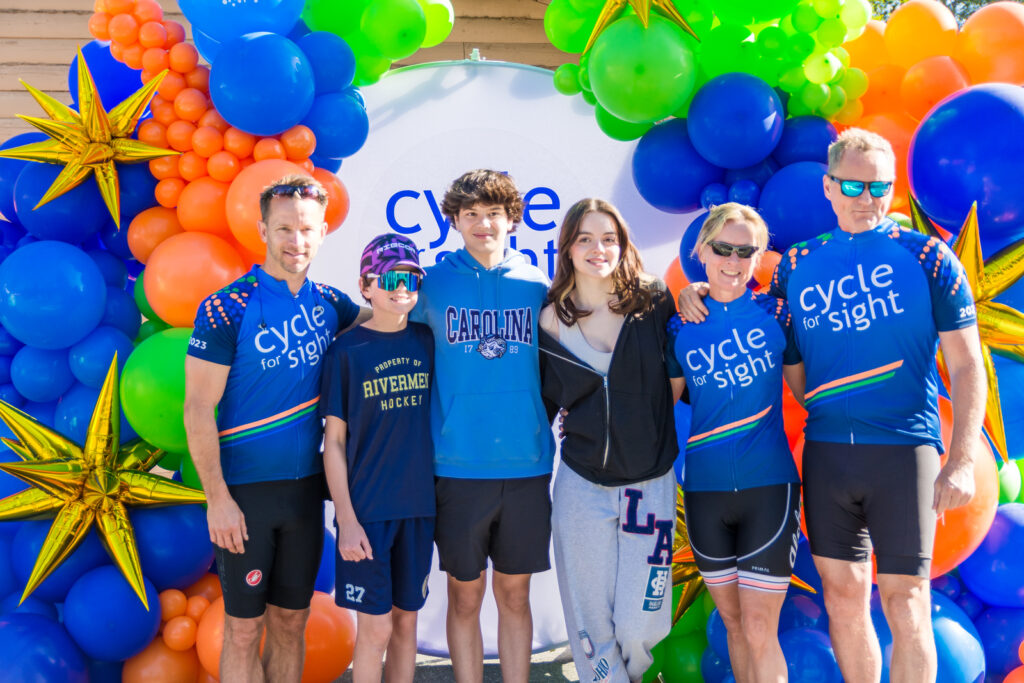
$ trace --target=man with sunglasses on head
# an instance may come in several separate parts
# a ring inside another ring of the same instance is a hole
[[[869,611],[874,550],[881,603],[894,638],[890,677],[895,682],[936,680],[936,652],[931,626],[929,574],[937,515],[967,503],[974,493],[973,464],[984,412],[985,380],[972,294],[963,268],[943,240],[906,230],[887,218],[896,171],[893,150],[886,139],[861,129],[847,129],[830,147],[823,189],[837,216],[838,229],[788,248],[772,280],[772,295],[788,298],[797,344],[807,376],[802,399],[808,411],[803,459],[803,494],[810,547],[823,584],[833,647],[844,678],[852,683],[879,681],[882,659]],[[935,354],[940,344],[949,373],[955,417],[946,465],[941,466]],[[682,314],[693,321],[704,319],[696,287],[679,298]]]
[[[308,281],[306,274],[325,236],[326,190],[310,176],[293,175],[281,179],[261,192],[259,233],[266,245],[265,262],[201,302],[186,357],[185,423],[190,453],[206,494],[210,535],[215,548],[226,613],[220,668],[220,681],[298,681],[301,677],[304,655],[304,632],[323,547],[323,503],[325,487],[320,447],[323,431],[317,412],[323,355],[337,332],[367,319],[370,315],[337,289]],[[265,626],[266,639],[261,662],[260,641]]]

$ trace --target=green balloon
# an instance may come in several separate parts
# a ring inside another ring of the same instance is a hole
[[[787,104],[787,115],[790,117],[802,116],[812,114],[813,110],[809,108],[795,95],[792,95]]]
[[[666,683],[703,683],[703,678],[701,672],[701,661],[704,650],[707,646],[707,640],[704,632],[695,632],[674,637],[671,636],[664,641],[664,663],[662,667],[662,675]]]
[[[170,471],[174,471],[179,469],[184,456],[180,453],[165,453],[165,455],[159,460],[158,465],[162,468]]]
[[[788,61],[797,62],[801,62],[814,53],[817,46],[813,37],[806,33],[799,33],[790,37],[787,46],[788,50]]]
[[[190,328],[171,328],[152,335],[136,347],[125,364],[120,385],[120,396],[122,407],[133,429],[146,441],[168,452],[184,452],[188,448],[183,419],[183,407],[185,392],[184,361],[192,331]]]
[[[1022,489],[1015,502],[1019,502],[1024,503],[1024,459],[1017,459],[1012,461],[1018,468],[1022,475]]]
[[[554,86],[559,93],[570,96],[578,93],[582,90],[579,81],[579,67],[575,64],[567,63],[559,66],[555,71],[553,75]]]
[[[827,101],[819,107],[820,114],[826,118],[831,118],[841,110],[846,104],[848,99],[844,90],[839,85],[827,86],[829,93]]]
[[[676,8],[691,28],[697,35],[702,37],[708,33],[711,29],[715,20],[715,14],[710,4],[704,0],[690,0],[689,2],[676,4]],[[688,36],[691,41],[693,36]]]
[[[827,84],[832,80],[842,65],[838,58],[828,52],[825,53],[813,55],[804,62],[804,71],[808,81],[818,84]]]
[[[691,633],[698,632],[702,633],[705,631],[708,617],[704,612],[703,606],[697,601],[683,613],[678,622],[672,628],[669,637],[676,637]]]
[[[581,96],[586,103],[592,106],[596,106],[598,102],[596,97],[593,92],[586,90],[581,91]]]
[[[803,103],[809,110],[816,110],[828,101],[830,93],[829,87],[826,85],[807,82],[801,89],[798,96],[799,101]]]
[[[906,229],[912,229],[912,221],[910,217],[905,214],[898,212],[890,212],[887,217]]]
[[[793,26],[798,32],[808,34],[814,32],[822,22],[822,19],[814,9],[813,5],[809,1],[800,3],[792,12],[791,17]]]
[[[751,40],[753,36],[752,32],[744,26],[733,24],[723,24],[711,30],[702,40],[702,46],[700,54],[701,69],[709,79],[725,73],[747,71],[747,60],[751,54],[743,49],[744,43]],[[751,49],[756,49],[751,42]]]
[[[788,37],[793,35],[798,32],[793,25],[792,14],[791,14],[784,17],[779,20],[778,26]]]
[[[374,0],[362,13],[360,24],[362,32],[377,49],[382,56],[392,60],[399,60],[410,56],[420,48],[426,36],[426,18],[423,10],[417,0]]]
[[[832,54],[835,55],[843,66],[848,68],[850,65],[850,55],[847,49],[840,45],[831,49]]]
[[[363,33],[355,33],[345,37],[354,53],[356,64],[356,71],[353,83],[357,86],[369,85],[378,81],[382,75],[390,69],[391,60],[383,56]]]
[[[792,94],[797,92],[802,89],[807,82],[802,66],[792,66],[782,72],[779,77],[779,86],[786,92]]]
[[[1021,495],[1022,489],[1022,476],[1021,471],[1016,465],[1014,461],[1003,463],[1001,459],[998,459],[999,465],[999,504],[1015,501]]]
[[[778,59],[765,58],[767,59],[755,59],[751,60],[751,68],[749,72],[753,75],[764,81],[774,88],[779,84],[779,79],[781,74],[788,69],[788,64]]]
[[[777,19],[792,12],[799,0],[720,0],[717,5],[720,18],[724,8],[728,6],[726,13],[736,12],[760,22]],[[726,18],[722,18],[723,23]]]
[[[585,47],[596,22],[596,15],[592,13],[582,12],[574,7],[570,0],[552,0],[545,11],[543,23],[545,32],[551,44],[561,51],[571,53],[582,53]]]
[[[187,485],[199,490],[203,490],[203,488],[190,453],[183,453],[180,462],[180,470],[182,477],[182,482]]]
[[[831,18],[824,20],[817,30],[816,35],[818,43],[823,47],[829,49],[839,46],[844,41],[847,28],[839,18]]]
[[[421,48],[429,48],[441,44],[450,34],[453,27],[455,14],[450,0],[418,0],[420,6],[424,13],[426,22],[426,33]]]
[[[840,0],[812,0],[812,6],[817,14],[824,19],[828,19],[837,16],[840,8]]]
[[[654,122],[667,117],[679,108],[692,94],[696,76],[695,59],[680,27],[658,15],[652,14],[646,30],[637,16],[626,16],[616,21],[603,31],[591,50],[587,70],[593,90],[598,102],[616,117],[634,123]]]
[[[343,37],[352,32],[359,30],[361,17],[370,0],[348,0],[341,2],[334,0],[306,0],[302,17],[307,26],[314,31],[327,31]]]
[[[577,84],[580,90],[587,92],[593,92],[588,69],[589,61],[581,60],[577,73]],[[590,55],[584,55],[585,58]]]
[[[135,341],[137,345],[154,334],[170,327],[168,324],[160,320],[146,320],[141,325]]]
[[[868,0],[845,0],[839,11],[839,17],[848,29],[854,30],[863,28],[871,17],[873,9]]]
[[[715,15],[722,24],[730,24],[742,26],[746,26],[754,23],[754,15],[742,2],[738,2],[734,0],[718,0],[714,5]]]
[[[628,141],[637,139],[647,132],[654,124],[650,122],[644,123],[632,123],[618,118],[609,113],[599,103],[595,108],[595,118],[600,129],[610,138],[622,141]]]
[[[755,42],[759,53],[762,58],[773,59],[778,59],[785,55],[788,42],[788,37],[784,31],[777,26],[768,26],[761,30]]]
[[[134,300],[139,310],[145,318],[151,321],[160,321],[159,316],[154,312],[145,295],[144,286],[144,282],[145,268],[136,275],[136,281],[134,286],[133,295]]]

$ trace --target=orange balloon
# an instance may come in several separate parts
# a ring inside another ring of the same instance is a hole
[[[183,616],[185,612],[187,602],[187,598],[184,592],[176,589],[166,589],[159,594],[161,610],[161,621],[166,622],[176,617]]]
[[[244,159],[252,154],[256,141],[255,136],[240,130],[233,127],[230,127],[223,131],[224,139],[224,149],[233,154],[239,159]]]
[[[860,99],[863,106],[864,115],[869,115],[903,110],[900,92],[905,74],[905,69],[894,65],[887,64],[867,72],[868,80],[868,89]]]
[[[1020,666],[1010,671],[1003,680],[1003,683],[1024,683],[1024,666]]]
[[[138,41],[144,48],[158,48],[162,50],[167,38],[167,32],[163,25],[158,21],[148,21],[140,25]]]
[[[152,175],[159,180],[180,177],[178,170],[178,160],[177,156],[167,156],[149,161],[149,169]]]
[[[230,126],[216,110],[210,107],[197,122],[200,127],[212,127],[222,134],[227,130]]]
[[[159,181],[154,191],[154,196],[160,206],[173,209],[177,204],[180,194],[186,185],[185,181],[180,178],[168,178]]]
[[[337,175],[324,169],[314,168],[312,176],[324,186],[328,195],[328,201],[325,212],[325,220],[328,225],[328,233],[335,231],[343,222],[347,216],[350,207],[347,189]]]
[[[933,107],[946,97],[971,85],[967,72],[955,59],[945,56],[937,56],[922,60],[908,69],[902,82],[900,91],[901,99],[906,110],[912,117],[921,121]]]
[[[1022,641],[1018,649],[1018,654],[1020,661],[1021,659],[1022,664],[1024,664],[1024,641]]]
[[[187,181],[193,181],[206,176],[206,159],[194,151],[188,151],[178,157],[179,161],[179,172],[182,178]]]
[[[222,589],[219,577],[215,574],[206,574],[194,584],[185,590],[186,596],[191,597],[197,595],[201,595],[212,603],[222,595]]]
[[[219,677],[219,664],[222,647],[225,614],[224,609],[223,598],[219,597],[209,607],[198,624],[196,639],[196,649],[199,660],[203,669],[215,677]]]
[[[201,674],[200,662],[195,649],[190,648],[183,651],[176,651],[168,647],[161,636],[157,636],[143,651],[125,661],[121,676],[122,683],[193,683]]]
[[[163,12],[161,7],[156,0],[136,0],[132,13],[141,26],[148,22],[160,23],[163,18]]]
[[[189,87],[195,88],[207,93],[209,89],[209,79],[210,71],[209,67],[200,65],[185,74],[185,80]]]
[[[979,8],[965,22],[958,37],[955,55],[967,70],[973,82],[978,83],[997,81],[1024,84],[1024,6],[1016,2],[996,2]]]
[[[197,623],[191,617],[182,615],[173,618],[166,623],[163,628],[162,635],[165,644],[173,650],[180,651],[190,650],[194,646],[196,641]]]
[[[179,118],[192,122],[197,122],[207,110],[207,102],[206,95],[202,92],[194,88],[184,88],[174,97],[174,104],[175,112]]]
[[[161,319],[175,327],[188,327],[192,325],[199,305],[204,298],[240,277],[246,272],[241,259],[228,243],[214,235],[197,232],[186,232],[169,237],[158,245],[148,259],[144,284],[146,297],[153,309]]]
[[[184,76],[172,70],[167,72],[158,89],[159,95],[171,103],[180,91],[187,87]]]
[[[168,102],[158,96],[153,98],[150,104],[150,108],[154,119],[166,127],[178,119],[174,111],[172,102]]]
[[[106,11],[112,15],[125,13],[129,13],[132,11],[134,4],[134,0],[106,0],[105,7],[106,7]]]
[[[166,133],[166,127],[157,121],[151,119],[142,122],[138,130],[138,139],[142,142],[159,147],[168,148]]]
[[[142,59],[145,48],[138,43],[134,43],[123,48],[121,53],[123,62],[132,69],[138,70],[142,68]]]
[[[908,197],[909,191],[908,166],[909,146],[918,123],[906,113],[891,112],[866,116],[857,124],[862,128],[877,133],[888,140],[892,145],[896,158],[896,179],[893,190],[892,211],[901,211],[909,206]]]
[[[934,56],[952,55],[955,49],[958,30],[956,18],[948,8],[937,0],[909,0],[896,8],[886,23],[884,38],[890,61],[905,69],[924,59]]]
[[[195,683],[219,683],[219,679],[214,676],[200,666],[200,672],[198,676],[195,681]]]
[[[252,153],[255,160],[260,161],[271,159],[286,159],[286,154],[285,149],[281,142],[274,138],[262,138],[256,142]]]
[[[671,293],[675,303],[678,299],[679,294],[685,286],[690,283],[681,268],[678,255],[672,261],[664,273],[663,280]]]
[[[192,136],[196,130],[196,126],[192,123],[188,121],[179,119],[168,125],[166,133],[168,141],[172,148],[178,151],[184,152],[192,149]]]
[[[169,237],[183,232],[182,228],[173,209],[160,206],[147,209],[139,213],[132,221],[128,228],[127,240],[129,248],[135,258],[143,264],[147,263],[152,253],[157,246]]]
[[[148,72],[154,75],[162,71],[168,67],[167,52],[161,45],[157,47],[151,47],[145,50],[143,54],[142,61],[143,69]],[[143,78],[143,82],[148,82],[149,79]]]
[[[217,129],[211,126],[199,126],[193,134],[192,139],[192,147],[195,152],[207,159],[222,149],[223,145],[223,136]]]
[[[109,29],[109,23],[111,16],[105,12],[97,11],[92,15],[88,21],[88,29],[91,35],[98,40],[105,41],[110,40]]]
[[[867,22],[864,33],[856,39],[843,44],[850,57],[850,65],[867,71],[883,65],[889,62],[888,54],[886,49],[884,36],[885,30],[885,23],[879,20],[872,19]]]
[[[315,149],[316,143],[316,139],[315,135],[311,129],[303,125],[297,125],[285,131],[280,136],[280,141],[284,148],[288,159],[297,161],[305,159],[311,155]]]
[[[204,613],[210,606],[211,602],[203,595],[195,595],[188,598],[185,615],[198,623]]]
[[[784,428],[790,448],[794,453],[799,441],[801,453],[803,446],[800,441],[803,437],[803,431],[806,424],[807,412],[804,408],[795,398],[788,385],[783,383],[782,409]],[[802,461],[798,465],[798,470],[802,465]]]
[[[231,182],[241,169],[239,161],[237,157],[231,153],[223,150],[214,154],[208,159],[207,166],[207,172],[212,179],[227,183]]]
[[[236,240],[231,240],[232,245],[242,258],[247,267],[247,272],[253,265],[257,264],[262,265],[265,260],[265,250],[261,253],[257,254],[247,249]]]
[[[254,253],[265,253],[265,246],[259,235],[257,223],[261,218],[259,206],[259,196],[263,189],[284,176],[301,173],[301,169],[293,163],[277,159],[270,159],[257,162],[242,170],[231,183],[228,193],[226,207],[228,221],[232,234],[245,248]]]
[[[181,42],[172,47],[169,52],[169,60],[171,69],[181,74],[186,74],[196,68],[199,58],[199,54],[195,47],[189,43]]]
[[[177,206],[177,216],[183,230],[212,233],[225,238],[230,235],[225,208],[228,185],[207,176],[191,181],[181,193]]]
[[[760,287],[764,288],[768,287],[777,266],[781,260],[781,254],[772,250],[767,250],[761,255],[754,272],[754,277]]]
[[[171,20],[164,20],[162,23],[167,31],[168,35],[167,43],[163,46],[167,49],[170,49],[174,45],[182,42],[185,40],[186,34],[184,27],[178,22]]]
[[[307,174],[312,175],[312,174],[316,168],[314,164],[311,159],[302,159],[304,160],[294,162],[304,170]]]
[[[337,606],[330,595],[320,592],[315,592],[311,602],[310,616],[306,626],[305,635],[306,648],[301,683],[330,683],[340,677],[348,667],[352,660],[355,641],[356,623],[348,611]]]
[[[122,44],[122,46],[127,46],[135,43],[138,39],[139,25],[135,18],[130,14],[119,14],[111,12],[112,15],[108,23],[108,33],[111,40]]]

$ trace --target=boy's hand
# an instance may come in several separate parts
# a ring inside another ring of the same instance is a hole
[[[339,521],[338,542],[338,548],[342,558],[347,561],[360,561],[366,559],[373,560],[372,548],[362,527],[357,521],[343,523]]]

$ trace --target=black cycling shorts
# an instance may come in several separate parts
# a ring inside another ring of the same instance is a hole
[[[803,457],[803,482],[808,536],[812,553],[817,556],[856,562],[868,562],[874,549],[878,573],[929,576],[937,516],[933,510],[934,484],[940,468],[940,459],[935,447],[923,445],[843,444],[807,441]]]
[[[309,607],[323,551],[324,523],[323,499],[324,479],[322,473],[301,479],[271,481],[228,486],[229,492],[243,513],[249,538],[244,543],[244,552],[237,555],[215,545],[217,564],[222,587],[226,614],[239,618],[253,618],[263,615],[267,603],[286,609],[299,610]]]
[[[489,556],[495,570],[507,574],[532,574],[550,569],[549,549],[551,532],[550,474],[535,477],[506,479],[467,479],[436,477],[436,517],[435,534],[440,568],[459,581],[473,581],[486,569]]]
[[[696,563],[706,584],[712,587],[738,582],[741,588],[770,592],[785,592],[789,585],[799,537],[800,507],[800,491],[798,482],[757,487],[735,491],[687,491],[684,495],[687,528]]]

